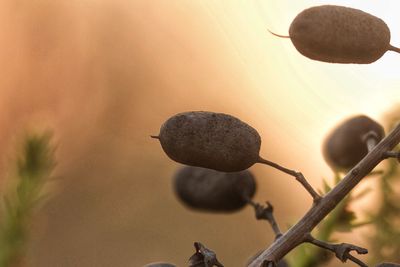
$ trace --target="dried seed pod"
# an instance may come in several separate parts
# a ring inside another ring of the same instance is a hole
[[[361,115],[359,116],[353,117],[343,122],[330,133],[323,144],[323,154],[326,161],[332,169],[346,171],[353,167],[368,153],[368,149],[366,137],[367,134],[372,133],[377,143],[384,138],[384,129],[380,124],[366,116]]]
[[[231,212],[236,211],[242,208],[247,204],[247,200],[252,198],[256,189],[256,183],[252,174],[247,170],[239,172],[231,172],[227,173],[199,167],[185,166],[177,172],[174,178],[174,189],[177,196],[186,206],[198,210],[217,212]]]
[[[303,55],[311,59],[325,62],[336,63],[349,63],[366,64],[371,63],[379,59],[388,50],[399,52],[399,48],[393,47],[390,43],[390,30],[383,20],[370,14],[357,9],[347,7],[331,5],[323,5],[309,8],[298,14],[291,24],[289,30],[289,36],[296,49]]]
[[[173,264],[160,262],[155,262],[157,263],[151,263],[144,266],[145,267],[175,267],[177,266]]]
[[[180,163],[188,165],[214,169],[219,171],[232,172],[240,171],[248,168],[259,160],[259,153],[261,142],[261,138],[255,129],[235,117],[226,114],[200,111],[188,112],[178,114],[168,119],[161,127],[159,136],[155,137],[159,139],[163,149],[170,158]]]

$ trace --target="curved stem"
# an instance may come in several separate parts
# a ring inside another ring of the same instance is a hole
[[[264,159],[261,157],[259,157],[258,163],[264,164],[272,167],[292,176],[296,178],[296,180],[300,182],[303,186],[309,193],[312,197],[314,202],[318,202],[321,198],[321,197],[313,188],[308,182],[302,173],[300,172],[295,171],[282,166],[274,162]]]
[[[393,51],[399,53],[400,53],[400,48],[390,45],[389,46],[388,50]]]

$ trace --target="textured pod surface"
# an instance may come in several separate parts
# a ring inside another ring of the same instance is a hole
[[[248,168],[258,161],[261,142],[261,138],[255,129],[235,117],[226,114],[200,111],[177,114],[166,121],[161,127],[159,137],[162,147],[166,154],[172,159],[178,162],[188,165],[214,169],[220,171],[231,172],[240,171]]]
[[[191,208],[199,210],[219,212],[232,212],[243,208],[247,203],[246,198],[251,199],[256,190],[256,183],[252,174],[247,170],[239,172],[231,172],[227,173],[198,167],[185,166],[176,173],[174,180],[174,189],[177,196],[185,205]]]
[[[328,135],[323,145],[323,153],[325,159],[332,169],[337,170],[348,170],[355,166],[368,152],[366,141],[362,139],[364,135],[371,131],[375,132],[378,141],[384,138],[384,129],[380,124],[366,116],[361,115],[348,119],[342,123]]]
[[[289,31],[289,35],[291,40],[298,51],[305,56],[311,59],[327,62],[336,63],[354,63],[365,64],[373,62],[380,58],[390,48],[390,30],[383,20],[360,10],[341,6],[325,5],[307,9],[298,14],[291,24]]]

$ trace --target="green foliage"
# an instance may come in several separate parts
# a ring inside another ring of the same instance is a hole
[[[374,265],[379,262],[386,261],[400,262],[400,196],[394,188],[400,186],[400,175],[399,162],[395,159],[389,159],[387,162],[387,167],[386,172],[379,179],[380,200],[378,200],[380,204],[378,211],[374,214],[370,215],[373,222],[374,228],[373,234],[369,236],[370,246],[370,264]],[[392,129],[399,120],[398,118],[394,118],[390,123],[391,124],[389,128]],[[398,151],[400,147],[398,145],[396,151]]]
[[[18,266],[25,249],[25,245],[28,237],[28,228],[33,211],[42,201],[44,197],[43,188],[44,184],[48,180],[55,165],[54,154],[54,150],[50,143],[51,135],[47,133],[42,135],[36,134],[28,135],[23,142],[22,148],[18,155],[15,168],[15,172],[12,178],[16,187],[5,194],[4,199],[4,209],[1,215],[0,234],[0,267]]]

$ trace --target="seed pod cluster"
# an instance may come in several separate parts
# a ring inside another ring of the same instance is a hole
[[[185,166],[177,172],[174,178],[174,189],[177,196],[185,205],[191,208],[211,212],[233,212],[242,208],[247,204],[247,200],[252,198],[256,190],[256,183],[252,174],[247,170],[239,172],[231,172],[227,173],[199,167]]]
[[[368,117],[363,115],[359,116],[353,117],[343,122],[332,131],[325,140],[323,147],[323,154],[326,161],[332,169],[346,171],[353,167],[368,153],[368,149],[365,138],[366,134],[373,132],[377,142],[384,138],[384,129],[380,124]]]
[[[226,114],[201,111],[180,113],[168,119],[161,127],[158,138],[166,154],[172,159],[180,163],[188,165],[207,168],[227,172],[237,172],[248,168],[258,161],[261,142],[261,138],[255,129],[235,117]]]
[[[349,63],[366,64],[371,63],[379,59],[386,51],[391,50],[399,52],[399,49],[390,45],[390,30],[383,20],[370,14],[357,9],[347,7],[331,5],[323,5],[309,8],[298,14],[291,24],[289,30],[289,36],[296,49],[303,55],[311,59],[325,62],[336,63]]]

